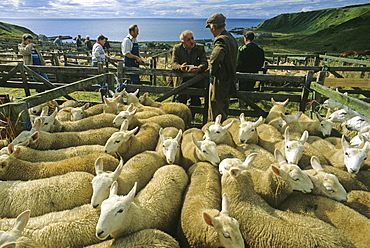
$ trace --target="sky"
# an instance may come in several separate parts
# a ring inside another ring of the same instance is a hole
[[[5,18],[126,18],[206,18],[217,12],[221,12],[228,18],[254,18],[267,19],[283,13],[289,13],[339,7],[357,4],[369,3],[369,0],[184,0],[90,0],[1,0],[0,7],[0,17]]]

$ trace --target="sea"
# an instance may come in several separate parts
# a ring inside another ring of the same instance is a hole
[[[206,22],[206,18],[193,18],[189,19],[179,18],[125,18],[103,19],[71,19],[65,18],[61,19],[57,18],[40,19],[24,18],[0,18],[0,21],[25,27],[38,35],[42,34],[48,37],[58,36],[56,35],[70,36],[74,38],[80,33],[84,39],[88,34],[93,40],[101,33],[110,39],[110,41],[122,41],[128,32],[128,27],[132,24],[137,24],[139,28],[138,42],[160,42],[179,41],[179,36],[183,30],[192,30],[195,40],[205,40],[214,39],[208,28],[205,28]],[[266,19],[238,19],[226,18],[226,29],[229,31],[233,29],[238,29],[255,27]],[[74,42],[72,39],[66,42]],[[239,37],[242,35],[233,35]]]

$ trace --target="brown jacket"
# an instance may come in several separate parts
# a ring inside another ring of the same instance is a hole
[[[25,65],[32,65],[33,63],[31,51],[32,51],[33,43],[28,44],[26,45],[23,43],[22,43],[18,45],[18,50],[21,55],[23,55],[23,60]],[[38,54],[42,65],[45,65],[45,63],[44,59],[39,51],[35,48]]]
[[[213,43],[214,47],[210,59],[210,72],[212,76],[214,76],[213,82],[211,82],[210,88],[211,94],[210,96],[212,101],[223,101],[236,91],[236,66],[238,49],[238,45],[236,40],[230,33],[225,30],[219,35],[215,39]]]

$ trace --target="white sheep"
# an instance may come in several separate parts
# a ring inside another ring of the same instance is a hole
[[[56,119],[57,109],[49,116],[44,116],[34,119],[34,129],[39,131],[56,132],[60,132],[64,131],[66,132],[81,131],[85,131],[91,129],[96,129],[106,127],[113,127],[113,121],[117,115],[110,113],[102,113],[84,118],[79,120],[73,121],[68,121],[62,122]]]
[[[369,219],[352,209],[339,202],[325,197],[306,194],[305,195],[299,194],[293,194],[281,205],[280,209],[307,216],[316,218],[329,224],[336,228],[342,235],[342,236],[355,245],[355,247],[367,247],[370,242],[370,236],[368,235],[370,231],[370,223]]]
[[[232,125],[229,130],[233,138],[234,142],[238,145],[247,143],[250,144],[258,144],[258,138],[257,127],[262,124],[263,120],[262,116],[259,117],[257,121],[253,122],[247,121],[245,120],[244,113],[240,113],[239,120],[233,118],[229,118],[224,121],[223,124],[224,126],[233,121]]]
[[[103,161],[97,161],[95,164],[96,175],[92,181],[93,193],[91,199],[91,203],[94,208],[98,208],[101,204],[109,195],[109,190],[114,181],[118,182],[117,194],[126,195],[136,182],[137,186],[137,191],[139,191],[147,185],[147,184],[152,178],[155,171],[166,164],[166,162],[160,154],[154,151],[145,151],[130,158],[127,162],[123,164],[123,160],[121,159],[119,164],[114,172],[104,172],[103,167]]]
[[[227,173],[222,176],[222,192],[227,193],[230,197],[230,215],[234,216],[240,222],[240,229],[244,239],[249,246],[254,247],[350,247],[354,247],[337,229],[326,223],[317,219],[285,211],[281,211],[273,208],[262,199],[253,189],[253,182],[249,171],[243,171],[236,178]]]
[[[187,170],[195,163],[200,161],[204,161],[209,162],[216,166],[220,161],[215,142],[211,141],[209,138],[203,139],[204,133],[200,129],[196,128],[192,128],[185,131],[183,135],[182,143],[181,144],[181,148],[183,156],[182,157],[182,161],[181,165]],[[208,137],[208,135],[205,136]]]
[[[319,113],[318,112],[314,112],[316,117],[316,119],[312,119],[306,115],[302,113],[299,119],[299,121],[304,130],[307,130],[310,135],[312,136],[316,136],[325,137],[330,136],[331,133],[333,128],[334,123],[325,118],[321,117]],[[294,115],[295,111],[291,113]]]
[[[104,241],[97,244],[86,247],[87,248],[120,248],[124,247],[127,248],[150,247],[157,247],[180,248],[179,244],[175,238],[168,234],[162,231],[155,229],[145,229],[140,231],[139,231],[127,236],[117,238]]]
[[[45,106],[47,106],[51,109],[53,109],[57,107],[58,107],[59,104],[54,100],[52,100],[47,102],[31,107],[29,110],[30,114],[37,115],[39,115],[42,111]]]
[[[60,149],[54,150],[39,150],[35,149],[25,146],[16,146],[19,150],[19,154],[17,158],[23,160],[31,162],[45,161],[56,161],[66,159],[71,157],[88,155],[92,153],[105,153],[104,146],[100,145],[86,145],[82,146],[77,146]],[[10,154],[15,150],[15,146],[13,144],[9,144],[7,148],[6,152]]]
[[[0,231],[0,247],[3,248],[9,248],[13,247],[22,248],[38,248],[42,247],[41,245],[36,243],[35,241],[28,237],[23,235],[23,231],[29,220],[30,216],[30,210],[26,210],[17,216],[17,217],[13,226],[15,226],[13,228],[7,231]],[[14,246],[9,246],[9,244],[14,244]]]
[[[312,155],[311,163],[313,170],[306,170],[305,173],[309,174],[314,186],[313,192],[312,193],[316,195],[321,195],[333,199],[337,201],[347,201],[347,193],[345,189],[338,179],[334,174],[324,172],[324,170],[320,163],[319,159]]]
[[[89,103],[85,103],[85,104],[79,107],[77,106],[79,105],[77,101],[75,106],[62,107],[62,105],[58,108],[60,108],[56,116],[56,118],[60,121],[72,121],[79,120],[83,118],[87,117],[85,111],[89,106]]]
[[[114,170],[117,165],[117,159],[108,154],[102,153],[93,153],[86,156],[76,157],[58,161],[46,162],[30,162],[18,159],[17,158],[19,152],[17,149],[11,154],[4,154],[0,155],[0,180],[30,180],[50,177],[63,174],[74,171],[82,171],[94,174],[94,162],[100,157],[104,160],[107,170]]]
[[[136,117],[137,109],[135,108],[134,107],[132,111],[128,110],[122,111],[114,118],[113,123],[114,126],[120,126],[124,120],[128,120],[129,122],[129,127],[127,128],[131,129],[137,126],[140,126],[146,123],[153,122],[159,124],[162,128],[167,127],[175,127],[182,130],[185,130],[185,124],[183,120],[183,119],[176,115],[170,114],[165,114],[151,117],[143,119],[139,119]]]
[[[227,196],[223,196],[221,202],[221,192],[220,175],[218,171],[214,166],[207,162],[198,162],[192,166],[189,170],[190,183],[184,197],[179,226],[177,236],[179,240],[181,247],[223,247],[227,248],[234,247],[244,247],[244,241],[240,233],[238,221],[228,215],[229,208],[229,200]],[[224,227],[217,225],[217,220],[219,218]],[[222,211],[217,210],[222,204]],[[223,214],[226,210],[227,215]],[[209,225],[213,223],[213,227]]]
[[[130,234],[143,229],[154,228],[170,233],[176,229],[177,218],[180,213],[182,201],[182,196],[188,183],[188,178],[184,169],[176,165],[167,165],[160,168],[155,172],[152,180],[135,197],[136,189],[136,185],[126,196],[117,196],[117,182],[113,183],[111,187],[109,198],[103,201],[101,208],[101,213],[96,228],[96,235],[99,239],[103,240],[110,236],[113,238]]]
[[[288,126],[285,130],[285,137],[284,142],[279,142],[276,146],[279,150],[284,151],[284,154],[288,162],[294,164],[299,164],[298,163],[302,157],[303,153],[305,149],[305,144],[307,140],[308,136],[308,132],[306,131],[305,130],[299,140],[291,139],[290,134],[290,127]]]
[[[139,127],[137,127],[132,130],[128,130],[128,122],[126,119],[122,124],[119,132],[112,133],[110,138],[106,141],[105,148],[105,152],[111,154],[116,152],[126,161],[133,156],[141,152],[148,150],[154,150],[157,144],[160,127],[157,123],[149,123],[143,124],[140,128],[139,133],[135,134]]]
[[[159,137],[158,142],[156,147],[156,151],[162,155],[166,160],[168,164],[180,164],[182,158],[181,149],[182,130],[174,127],[166,127],[165,129],[161,128],[159,131]]]
[[[356,113],[348,108],[344,108],[337,110],[328,116],[328,120],[332,122],[338,122],[342,123],[356,116]]]
[[[143,106],[145,105],[141,104],[137,95],[139,93],[139,89],[132,93],[128,93],[125,89],[121,91],[122,95],[126,96],[127,98],[127,104],[132,104],[137,108],[139,112],[144,111],[149,111],[156,112],[161,115],[166,113],[165,111],[157,107],[147,106]]]
[[[85,204],[89,203],[92,193],[91,182],[93,175],[86,172],[71,172],[61,175],[42,179],[26,181],[0,181],[0,199],[1,197],[0,207],[2,210],[0,213],[0,217],[15,218],[21,212],[27,210],[31,211],[32,216],[37,216],[56,211],[60,211],[73,208]]]
[[[344,124],[347,129],[351,131],[363,132],[361,131],[370,127],[370,122],[364,119],[363,117],[359,116],[355,116],[350,119],[346,120]]]
[[[31,132],[33,131],[22,131],[11,143],[15,145],[21,145],[25,143],[29,142],[29,147],[41,150],[55,149],[59,149],[68,147],[86,145],[104,145],[107,141],[112,135],[114,133],[118,131],[118,129],[113,127],[106,127],[104,128],[96,129],[92,129],[84,131],[78,132],[60,132],[52,133],[41,131]]]
[[[192,114],[190,109],[186,104],[175,102],[168,102],[164,103],[160,102],[157,102],[152,99],[148,97],[148,93],[145,93],[139,97],[139,102],[144,105],[147,106],[157,107],[163,110],[165,113],[170,114],[178,115],[180,117],[184,120],[186,128],[189,128],[191,124],[192,118]]]
[[[23,234],[29,237],[43,247],[48,248],[61,248],[70,247],[76,248],[98,243],[99,239],[95,235],[95,227],[98,221],[100,212],[97,210],[92,208],[90,204],[84,204],[86,205],[79,206],[72,209],[56,212],[54,212],[30,218],[27,225],[23,230]],[[10,230],[15,223],[16,219],[7,218],[3,219],[0,219],[0,230]]]
[[[251,153],[253,154],[249,154],[244,161],[243,161],[238,158],[227,158],[222,160],[219,165],[219,170],[220,174],[224,174],[226,171],[230,171],[231,168],[238,168],[241,170],[246,170],[250,167],[257,156],[259,154],[255,153]]]
[[[354,173],[354,174],[358,173],[362,166],[364,161],[367,157],[367,153],[370,149],[370,144],[369,142],[365,142],[364,146],[361,148],[351,147],[347,140],[346,140],[344,136],[342,138],[342,143],[344,160],[343,161],[349,173]]]
[[[276,102],[272,97],[271,99],[271,103],[272,101],[273,105],[268,114],[266,118],[265,119],[265,123],[268,123],[276,118],[280,118],[280,113],[285,114],[285,107],[289,101],[289,99],[287,99],[283,102]]]
[[[222,126],[221,123],[222,115],[220,114],[215,118],[215,122],[209,122],[204,125],[201,130],[205,133],[207,129],[208,130],[209,138],[217,144],[226,144],[230,146],[235,147],[235,142],[234,144],[233,138],[229,130],[233,124],[233,121],[232,121],[226,125]]]

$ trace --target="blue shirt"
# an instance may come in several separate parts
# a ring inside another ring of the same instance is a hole
[[[32,57],[33,65],[42,65],[41,62],[41,61],[36,49],[34,48],[32,48],[31,53]]]

